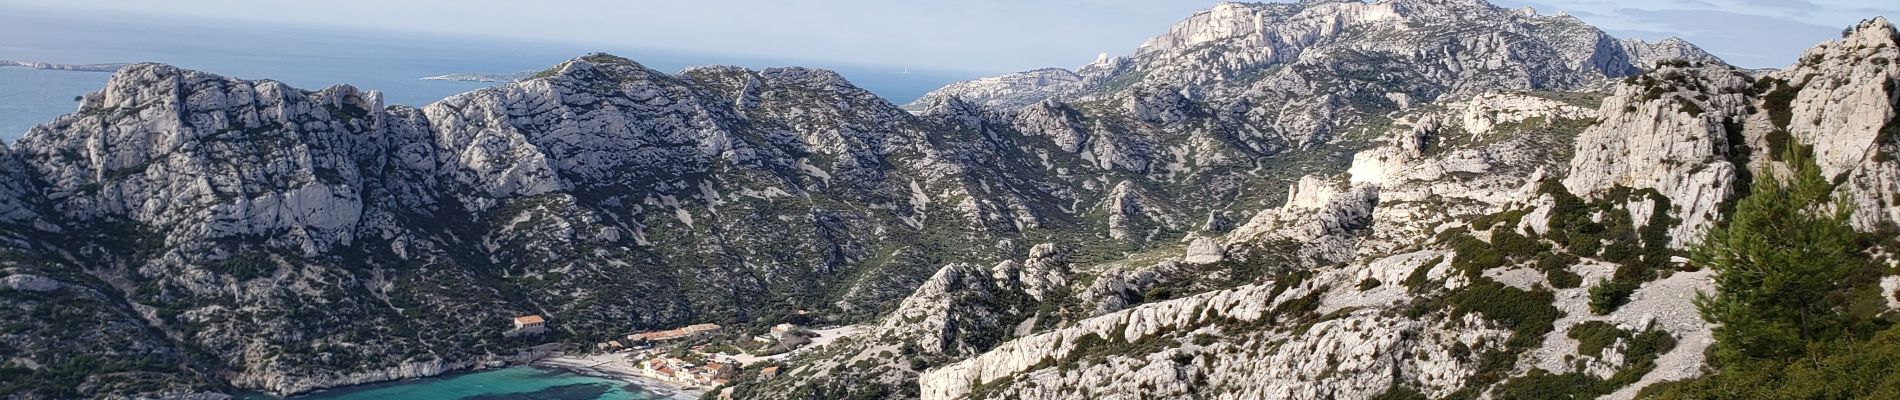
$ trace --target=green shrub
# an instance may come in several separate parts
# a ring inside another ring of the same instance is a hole
[[[1592,313],[1599,315],[1609,314],[1626,303],[1633,291],[1637,288],[1635,284],[1613,280],[1599,280],[1589,291],[1589,306]]]
[[[1441,255],[1425,262],[1416,267],[1402,282],[1413,293],[1423,292],[1430,280],[1429,277],[1429,271],[1443,262],[1443,256]]]
[[[1554,270],[1565,270],[1581,261],[1580,258],[1570,254],[1551,252],[1545,252],[1537,255],[1537,260],[1536,265],[1539,270],[1549,271]]]
[[[1567,334],[1567,336],[1578,341],[1577,354],[1584,355],[1600,356],[1603,349],[1613,344],[1619,339],[1625,339],[1631,337],[1628,332],[1604,321],[1586,321],[1572,327]]]
[[[1535,264],[1538,269],[1544,272],[1547,280],[1555,288],[1575,288],[1581,285],[1582,277],[1568,269],[1582,260],[1570,254],[1547,251],[1537,255]]]
[[[1582,282],[1582,277],[1575,273],[1565,269],[1555,269],[1545,271],[1546,278],[1553,287],[1561,289],[1567,289],[1579,287]]]
[[[1692,399],[1900,399],[1900,328],[1889,328],[1866,340],[1853,339],[1834,342],[1814,343],[1799,357],[1791,361],[1759,359],[1728,362],[1722,365],[1718,373],[1691,380],[1656,384],[1642,390],[1637,398],[1669,400]]]
[[[1506,344],[1513,348],[1527,348],[1535,345],[1542,340],[1542,336],[1553,329],[1552,323],[1562,315],[1552,304],[1554,297],[1550,292],[1542,290],[1525,291],[1485,278],[1477,278],[1472,284],[1455,292],[1447,299],[1452,304],[1452,318],[1460,318],[1467,313],[1476,312],[1515,332]]]
[[[1470,277],[1481,276],[1482,271],[1503,266],[1507,260],[1492,245],[1467,234],[1456,236],[1451,239],[1455,254],[1452,260],[1452,264],[1455,269]]]
[[[1527,238],[1511,229],[1506,228],[1498,230],[1492,234],[1492,243],[1502,255],[1511,259],[1527,259],[1550,251],[1550,246],[1543,242]]]
[[[1574,232],[1564,236],[1567,238],[1566,247],[1575,254],[1583,256],[1593,256],[1597,255],[1602,247],[1601,238],[1591,234]]]

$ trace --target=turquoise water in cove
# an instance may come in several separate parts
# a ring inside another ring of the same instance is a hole
[[[530,400],[641,400],[659,397],[625,381],[585,376],[557,370],[523,366],[429,378],[367,385],[326,391],[287,399],[294,400]]]
[[[53,10],[0,4],[0,59],[72,64],[160,62],[237,78],[278,80],[304,90],[316,90],[339,83],[385,92],[385,103],[418,106],[495,83],[430,81],[419,78],[454,73],[506,73],[541,70],[590,52],[604,51],[635,60],[648,67],[671,73],[689,66],[721,64],[751,67],[807,66],[836,70],[856,85],[901,105],[945,84],[989,74],[932,70],[926,66],[879,66],[619,47],[609,44],[583,44],[578,41],[602,42],[611,38],[575,38],[576,44],[405,32],[384,32],[329,28],[315,22],[302,26],[272,26],[221,20]],[[36,70],[0,66],[0,139],[12,143],[32,127],[73,111],[78,106],[72,98],[104,87],[110,73]]]

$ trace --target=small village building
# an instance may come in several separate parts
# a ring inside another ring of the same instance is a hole
[[[710,363],[705,367],[712,379],[722,380],[734,378],[738,375],[738,368],[731,364],[725,363]]]
[[[513,330],[505,333],[506,336],[540,334],[546,332],[545,319],[538,315],[527,315],[513,318]]]
[[[780,366],[768,366],[761,369],[760,373],[760,377],[765,378],[772,378],[777,376],[780,371]]]
[[[524,330],[532,328],[543,328],[546,322],[544,318],[538,315],[527,315],[513,318],[514,329],[519,330]]]
[[[784,323],[773,326],[770,331],[773,335],[784,335],[800,328],[798,325],[787,323]]]

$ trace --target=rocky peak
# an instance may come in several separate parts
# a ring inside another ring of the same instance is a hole
[[[1671,232],[1671,245],[1685,246],[1720,219],[1720,206],[1735,192],[1737,166],[1732,162],[1738,155],[1731,153],[1729,128],[1750,113],[1752,99],[1747,96],[1752,80],[1745,72],[1723,65],[1706,65],[1677,60],[1660,64],[1658,70],[1626,79],[1600,106],[1601,122],[1585,130],[1577,139],[1576,153],[1571,161],[1570,174],[1562,181],[1569,191],[1588,198],[1602,197],[1622,189],[1654,189],[1672,201],[1672,217],[1684,221]]]
[[[1670,60],[1678,60],[1706,64],[1724,64],[1720,58],[1708,53],[1699,47],[1679,37],[1671,36],[1654,43],[1650,43],[1637,38],[1622,39],[1619,43],[1628,54],[1632,64],[1642,68],[1653,68],[1660,62]]]
[[[1054,95],[1080,89],[1085,81],[1083,76],[1069,70],[1058,68],[1044,68],[954,83],[926,94],[904,107],[914,110],[919,110],[942,98],[955,97],[996,109],[1011,109],[1024,106]],[[1107,61],[1099,61],[1096,65],[1106,65]]]
[[[1277,114],[1279,125],[1309,125],[1317,122],[1292,122],[1302,113],[1276,106],[1281,103],[1325,104],[1355,97],[1381,97],[1404,108],[1447,93],[1480,93],[1497,90],[1570,89],[1639,72],[1666,58],[1719,63],[1714,57],[1678,39],[1651,45],[1638,41],[1620,41],[1568,15],[1548,16],[1499,8],[1482,1],[1388,0],[1373,2],[1347,1],[1311,1],[1296,3],[1223,3],[1195,14],[1142,43],[1128,56],[1100,59],[1075,71],[1046,69],[956,83],[924,97],[955,95],[990,108],[1018,109],[1048,98],[1079,101],[1140,97],[1131,87],[1168,87],[1194,89],[1228,103],[1244,97],[1252,101],[1243,106]],[[1291,137],[1324,138],[1329,135],[1319,128],[1313,132],[1293,133]],[[915,110],[928,102],[921,100],[908,106]]]
[[[73,221],[118,216],[152,226],[173,227],[178,243],[289,230],[276,243],[312,253],[349,240],[362,207],[360,187],[366,173],[359,167],[372,162],[384,127],[380,94],[343,86],[307,93],[274,81],[244,81],[157,64],[136,64],[116,72],[103,91],[87,95],[78,112],[32,130],[16,145],[19,155],[47,185],[42,189],[54,208]]]
[[[1786,149],[1790,138],[1811,147],[1823,175],[1853,189],[1850,199],[1855,205],[1854,224],[1864,229],[1900,219],[1900,208],[1894,194],[1900,190],[1888,177],[1900,175],[1900,164],[1893,161],[1900,150],[1900,88],[1900,35],[1885,18],[1873,18],[1843,31],[1843,36],[1808,49],[1794,66],[1768,74],[1756,83],[1763,95],[1761,107],[1765,112],[1750,120],[1748,137],[1771,149]]]

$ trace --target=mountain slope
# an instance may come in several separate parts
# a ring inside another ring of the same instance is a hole
[[[1843,200],[1855,204],[1854,224],[1869,233],[1891,232],[1878,171],[1894,163],[1882,133],[1900,125],[1899,65],[1900,37],[1886,20],[1875,18],[1810,51],[1794,67],[1762,77],[1728,66],[1681,60],[1660,61],[1655,70],[1624,78],[1605,93],[1498,92],[1448,98],[1403,112],[1344,172],[1302,178],[1283,207],[1262,212],[1220,238],[1224,246],[1151,253],[1097,266],[1070,264],[1066,304],[1126,300],[1120,293],[1089,288],[1107,279],[1137,293],[1166,293],[1168,276],[1178,274],[1202,280],[1263,265],[1264,273],[1239,285],[1197,289],[1079,314],[1047,311],[1030,302],[975,305],[940,302],[954,322],[960,313],[976,313],[992,324],[915,330],[954,333],[1002,332],[1012,338],[975,355],[912,353],[878,364],[878,353],[920,342],[910,336],[872,335],[790,362],[787,377],[738,384],[734,393],[795,398],[858,396],[906,397],[910,394],[839,388],[817,391],[814,382],[856,382],[854,369],[825,368],[827,360],[850,359],[869,365],[875,388],[893,384],[892,374],[917,373],[921,398],[1367,398],[1379,395],[1472,398],[1632,397],[1646,385],[1701,376],[1712,331],[1690,300],[1711,287],[1710,272],[1683,258],[1705,230],[1719,223],[1751,174],[1788,167],[1771,155],[1797,145],[1810,146]],[[1301,266],[1260,256],[1264,254],[1342,254],[1335,262]],[[960,295],[933,292],[905,304]],[[1010,321],[1034,319],[1026,330]],[[892,315],[885,326],[907,321]],[[1269,244],[1291,238],[1290,247]]]

